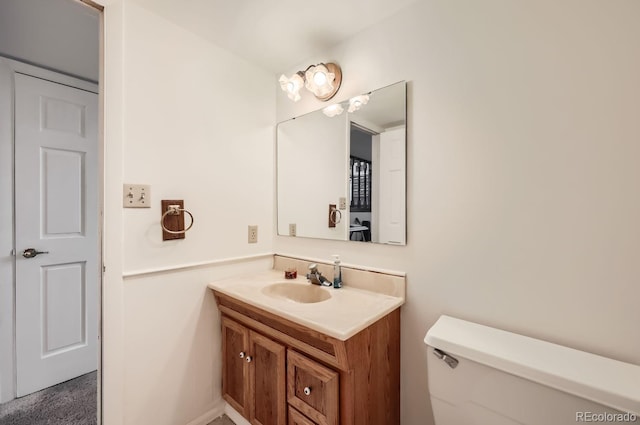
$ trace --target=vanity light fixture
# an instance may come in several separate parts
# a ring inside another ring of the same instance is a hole
[[[279,79],[282,90],[285,91],[290,99],[296,102],[301,98],[299,92],[303,85],[316,96],[319,100],[326,101],[332,98],[337,92],[341,84],[342,75],[340,67],[334,63],[321,63],[316,65],[311,65],[304,71],[298,71],[289,78],[283,74]]]
[[[348,111],[350,113],[352,113],[360,109],[362,106],[367,104],[369,100],[369,95],[365,94],[363,95],[355,96],[349,100],[349,104]]]

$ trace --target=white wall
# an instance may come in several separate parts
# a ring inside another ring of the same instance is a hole
[[[0,54],[70,75],[97,82],[99,75],[99,12],[75,0],[0,0]]]
[[[343,69],[343,84],[336,101],[406,78],[408,85],[408,246],[402,247],[281,237],[274,238],[275,251],[329,259],[331,254],[339,253],[343,262],[407,271],[408,275],[407,301],[402,314],[402,425],[432,424],[427,385],[426,350],[422,341],[429,326],[443,313],[521,333],[640,365],[640,285],[640,224],[640,127],[637,114],[640,109],[640,2],[625,0],[603,2],[592,0],[517,2],[502,0],[425,0],[308,62],[335,60]],[[276,88],[278,121],[321,107],[320,103],[306,97],[296,105]]]
[[[272,248],[274,191],[273,154],[274,95],[271,85],[272,75],[255,67],[130,1],[111,1],[105,6],[105,281],[104,317],[105,425],[153,423],[170,425],[207,422],[221,407],[219,372],[219,326],[215,304],[205,284],[228,274],[270,268],[270,260],[261,259],[225,265],[228,258],[258,255]],[[161,242],[160,199],[185,199],[185,207],[194,214],[195,223],[184,240]],[[122,183],[150,183],[152,209],[121,209]],[[250,223],[259,225],[259,243],[247,245],[247,227]],[[203,266],[183,268],[193,263]]]
[[[125,15],[124,82],[125,133],[123,182],[151,184],[151,209],[124,209],[124,270],[128,272],[263,252],[271,249],[272,234],[273,172],[273,95],[270,75],[263,71],[141,7],[132,2]],[[161,242],[160,203],[161,199],[184,199],[186,208],[194,215],[195,223],[184,240]],[[250,223],[259,225],[259,240],[257,244],[247,245],[247,227]]]

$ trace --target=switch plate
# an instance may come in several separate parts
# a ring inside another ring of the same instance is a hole
[[[150,185],[133,184],[123,184],[123,208],[151,208]]]
[[[340,197],[339,200],[339,209],[342,210],[346,210],[346,197]]]
[[[289,236],[296,236],[296,224],[294,223],[290,223],[289,226]]]
[[[258,241],[258,226],[256,225],[249,225],[248,228],[248,243],[257,243]]]

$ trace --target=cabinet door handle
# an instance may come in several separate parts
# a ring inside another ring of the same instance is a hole
[[[245,352],[242,352],[242,350],[239,354],[239,358],[242,359],[246,358],[245,357]]]
[[[305,387],[303,390],[304,394],[308,396],[311,394],[311,387]]]
[[[253,359],[252,358],[251,356],[246,356],[246,361],[247,363],[251,363]]]

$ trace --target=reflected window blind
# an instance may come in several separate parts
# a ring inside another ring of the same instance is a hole
[[[372,166],[371,161],[356,157],[350,155],[350,196],[351,200],[350,207],[350,211],[355,212],[371,212],[371,188]]]

